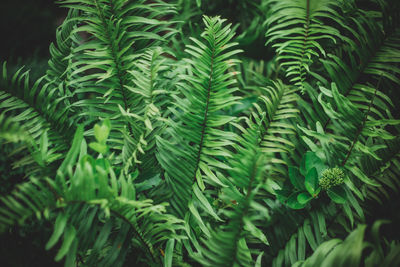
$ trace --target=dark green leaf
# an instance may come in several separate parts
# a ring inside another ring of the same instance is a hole
[[[336,203],[340,204],[344,204],[345,203],[347,199],[346,197],[346,193],[344,189],[340,186],[336,186],[336,187],[331,188],[327,190],[327,193],[330,198]]]
[[[298,168],[293,166],[289,166],[289,178],[292,184],[295,188],[300,190],[304,189],[304,179],[302,175],[300,173]]]
[[[299,202],[301,204],[306,204],[314,197],[312,196],[307,192],[303,192],[301,193],[297,196],[298,203]]]
[[[288,198],[287,203],[288,207],[292,208],[293,209],[301,209],[305,207],[305,204],[303,204],[299,203],[297,199],[298,193],[292,193],[290,197]]]
[[[305,170],[307,174],[312,168],[315,168],[319,176],[320,174],[321,176],[322,171],[327,168],[326,167],[323,163],[321,159],[316,155],[316,153],[308,151],[305,155]]]
[[[313,167],[307,172],[305,180],[305,187],[310,194],[314,196],[316,193],[318,186],[318,174],[316,168]]]

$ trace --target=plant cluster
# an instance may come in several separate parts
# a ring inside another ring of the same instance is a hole
[[[369,204],[393,200],[400,187],[400,129],[398,91],[400,84],[400,3],[395,0],[277,0],[237,1],[242,13],[233,24],[218,16],[202,16],[201,11],[214,12],[219,5],[212,1],[82,0],[59,0],[59,4],[70,11],[56,34],[56,42],[50,45],[50,58],[45,76],[30,82],[29,72],[22,69],[10,74],[4,62],[0,82],[0,146],[13,155],[13,167],[24,170],[25,179],[0,198],[0,232],[12,231],[36,221],[49,221],[53,227],[45,249],[57,248],[56,261],[64,261],[65,266],[284,266],[395,266],[400,264],[400,242],[389,237],[379,241],[378,228],[387,221],[377,221],[368,232],[366,217],[374,212]],[[244,50],[265,37],[265,51],[275,51],[270,61],[245,56]]]

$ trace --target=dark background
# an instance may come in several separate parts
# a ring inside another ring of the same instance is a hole
[[[7,61],[8,69],[12,70],[18,67],[26,66],[28,69],[32,68],[31,73],[34,78],[43,74],[49,58],[49,44],[55,40],[55,30],[61,23],[66,14],[66,9],[59,7],[54,0],[0,0],[0,55],[0,63]]]
[[[49,51],[49,44],[55,40],[55,33],[57,26],[61,24],[66,13],[66,9],[61,8],[55,4],[54,0],[0,0],[0,60],[1,66],[6,60],[8,72],[11,72],[23,66],[27,69],[31,69],[30,73],[33,80],[43,75],[46,69],[47,63],[50,56]],[[57,250],[46,251],[44,247],[50,235],[52,227],[44,227],[40,225],[42,223],[35,223],[22,227],[14,227],[7,232],[0,235],[0,265],[4,267],[20,267],[29,266],[33,267],[58,266],[63,266],[63,263],[55,263],[54,258]],[[13,170],[4,165],[0,167],[0,195],[10,191],[14,185],[22,180],[23,171],[19,170]],[[0,147],[0,162],[11,164],[12,160],[8,161],[3,149],[5,147]],[[49,229],[49,231],[43,231],[43,229]]]

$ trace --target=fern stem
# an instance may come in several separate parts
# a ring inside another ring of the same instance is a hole
[[[351,82],[354,85],[347,89],[346,91],[343,95],[346,97],[350,94],[358,80],[361,79],[362,75],[367,67],[370,60],[373,59],[380,49],[377,49],[373,52],[375,53],[368,53],[369,56],[368,57],[361,66],[356,76]],[[381,47],[383,44],[384,46],[385,41],[391,37],[394,33],[392,33],[383,38],[385,39],[381,41],[379,45]],[[331,121],[331,118],[328,118],[323,127],[324,131],[325,132],[328,126]],[[380,79],[378,83],[379,85],[380,81]],[[335,110],[336,112],[336,107]]]
[[[94,0],[95,2],[96,8],[102,24],[104,29],[105,34],[111,54],[113,62],[114,62],[117,73],[117,77],[119,84],[119,89],[122,95],[124,104],[124,109],[127,110],[128,106],[126,94],[124,88],[123,76],[121,68],[122,63],[118,59],[117,54],[113,45],[113,38],[111,38],[109,30],[106,21],[105,17],[99,6],[98,1],[99,0]],[[120,50],[118,43],[117,44],[117,48]],[[111,1],[109,5],[112,5]]]
[[[235,266],[234,263],[238,262],[236,257],[238,249],[238,241],[240,237],[241,230],[244,226],[244,222],[243,218],[248,214],[251,199],[249,198],[252,196],[253,184],[255,180],[256,176],[257,164],[257,158],[255,155],[255,160],[251,162],[253,162],[253,163],[250,175],[251,176],[247,189],[246,195],[243,202],[244,207],[240,218],[240,222],[239,227],[236,228],[236,232],[234,238],[235,241],[234,246],[234,253],[235,257],[232,257],[232,259],[231,264],[226,266]]]
[[[305,75],[304,72],[303,62],[304,60],[306,49],[306,45],[309,35],[310,17],[310,0],[307,0],[306,5],[306,16],[305,33],[301,55],[301,58],[299,63],[300,79],[300,83],[302,91],[303,91],[303,80]]]
[[[200,158],[202,150],[204,143],[205,130],[207,126],[208,111],[210,99],[211,91],[211,87],[213,75],[213,69],[215,52],[215,48],[213,46],[211,56],[210,72],[207,89],[207,96],[204,117],[201,127],[201,135],[198,152],[196,158],[196,162],[193,175],[193,179],[195,182],[196,178],[196,173],[199,166]],[[213,40],[215,43],[215,34],[213,31]]]
[[[146,248],[150,254],[153,261],[154,262],[159,262],[156,260],[156,256],[154,254],[154,250],[151,244],[147,243],[142,234],[137,227],[137,226],[132,223],[129,219],[122,215],[117,212],[110,209],[110,212],[114,214],[117,217],[121,219],[130,225],[133,230],[135,234],[139,239],[140,241]]]
[[[50,130],[56,133],[58,137],[60,137],[67,145],[71,144],[71,137],[70,133],[69,128],[74,126],[69,126],[67,121],[62,125],[58,122],[54,120],[51,114],[48,114],[42,111],[40,107],[37,107],[42,103],[37,103],[41,100],[37,99],[35,101],[31,100],[31,101],[24,96],[19,96],[18,91],[13,88],[8,89],[8,81],[7,83],[4,89],[3,89],[6,94],[17,99],[22,102],[27,106],[31,108],[33,111],[37,113],[39,117],[43,119],[50,126],[48,129],[44,128],[46,130]],[[9,84],[13,87],[17,87],[18,85]],[[74,127],[72,132],[76,132]],[[24,81],[28,83],[30,81]],[[40,81],[36,82],[39,83]]]
[[[381,75],[378,82],[376,89],[375,87],[374,95],[373,95],[369,104],[367,112],[365,113],[363,121],[357,132],[353,141],[345,158],[342,163],[341,166],[344,167],[350,156],[352,152],[354,147],[358,140],[361,133],[365,126],[366,120],[367,122],[368,115],[370,112],[371,107],[376,96],[378,89],[380,86],[382,75]]]
[[[128,224],[129,224],[133,231],[140,241],[148,251],[150,254],[154,262],[157,262],[156,257],[154,254],[154,250],[151,244],[147,243],[143,235],[138,228],[137,225],[133,224],[129,219],[111,208],[110,207],[110,212]],[[86,202],[88,201],[82,200],[73,200],[67,201],[63,200],[65,204],[84,204],[88,205],[101,206],[101,204],[96,204]],[[50,184],[48,184],[49,188],[50,188],[52,193],[57,197],[57,193],[56,195],[55,192],[52,188]],[[64,209],[63,205],[62,207],[57,207],[63,209]]]

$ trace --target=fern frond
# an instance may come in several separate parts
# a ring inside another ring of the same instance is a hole
[[[373,240],[372,244],[367,241],[366,230],[366,225],[360,225],[347,236],[345,240],[336,239],[332,239],[321,244],[311,256],[304,261],[297,262],[292,266],[300,267],[323,266],[331,267],[335,266],[339,266],[343,267],[348,266],[357,266],[361,265],[370,266],[378,265],[383,266],[394,266],[400,264],[400,257],[397,255],[400,250],[400,245],[396,242],[381,244],[379,233],[380,225],[390,223],[387,221],[377,221],[372,225],[371,233]],[[366,251],[365,247],[371,247],[371,250]],[[367,252],[368,256],[362,256]]]
[[[127,118],[126,114],[130,114],[132,110],[143,109],[136,106],[137,98],[142,96],[140,92],[128,90],[134,86],[132,79],[132,71],[141,71],[136,60],[147,47],[164,44],[174,32],[170,27],[171,23],[162,19],[163,16],[167,16],[175,12],[173,6],[159,1],[148,5],[142,0],[134,3],[118,0],[109,1],[97,0],[89,1],[67,0],[59,2],[64,6],[82,12],[78,18],[79,25],[72,33],[88,34],[87,40],[73,49],[72,54],[74,60],[69,67],[73,70],[71,74],[76,78],[68,84],[73,89],[79,100],[73,104],[74,108],[83,109],[80,113],[80,118],[90,122],[95,122],[99,118],[113,118],[113,130],[110,141],[115,143],[112,149],[121,150],[124,146],[123,141],[123,132],[132,138],[129,142],[139,145],[141,134],[146,129],[140,129],[139,133],[134,128],[137,121],[143,124],[139,118]]]
[[[30,181],[18,185],[12,194],[8,196],[2,196],[0,199],[2,203],[0,210],[0,231],[3,232],[16,223],[23,224],[25,220],[35,215],[39,220],[43,217],[48,218],[49,214],[49,210],[55,206],[56,199],[44,180],[35,178],[31,178]]]
[[[89,263],[95,261],[100,266],[106,266],[120,260],[114,252],[112,257],[96,258],[97,252],[113,240],[109,223],[103,224],[100,220],[93,219],[97,216],[103,216],[107,218],[122,219],[129,227],[116,223],[115,227],[121,231],[123,235],[117,237],[115,246],[128,241],[130,237],[134,239],[132,245],[140,249],[154,262],[160,262],[161,258],[157,251],[170,238],[180,239],[178,232],[183,228],[182,221],[169,214],[164,214],[166,203],[153,205],[152,200],[146,199],[136,200],[135,190],[130,177],[125,177],[122,172],[118,179],[108,160],[103,158],[96,159],[86,154],[87,145],[83,138],[83,130],[81,126],[76,133],[73,144],[66,159],[59,169],[56,180],[31,178],[29,182],[22,184],[9,196],[0,198],[3,204],[0,210],[0,227],[2,231],[17,222],[21,224],[28,218],[34,215],[40,220],[43,215],[47,219],[56,217],[55,228],[53,234],[46,247],[48,249],[52,248],[64,234],[62,243],[55,260],[60,260],[65,257],[67,262],[74,264],[77,250],[88,254],[87,250],[95,249],[87,255]],[[97,231],[102,232],[102,238],[97,238]],[[64,167],[69,170],[67,175],[64,174]],[[75,161],[79,154],[79,159],[75,164]],[[124,246],[125,251],[130,246]]]
[[[0,143],[6,142],[10,142],[14,143],[23,141],[27,141],[28,142],[32,140],[30,134],[22,127],[11,118],[6,117],[4,113],[0,113],[0,140],[2,140]]]
[[[324,40],[330,41],[334,43],[341,42],[351,45],[352,41],[348,38],[340,33],[336,26],[329,26],[328,22],[341,27],[344,26],[342,18],[339,12],[342,1],[334,1],[326,0],[322,1],[316,0],[308,0],[304,1],[296,0],[288,0],[282,1],[272,0],[268,2],[271,4],[270,15],[266,21],[266,23],[269,27],[266,33],[268,39],[267,44],[273,43],[282,66],[287,66],[286,75],[292,83],[300,87],[304,91],[303,85],[312,64],[318,57],[327,55]]]
[[[259,147],[259,129],[260,125],[252,124],[250,128],[243,133],[243,137],[239,139],[240,145],[236,146],[237,152],[229,162],[232,168],[229,172],[230,176],[229,182],[232,184],[229,187],[222,190],[221,199],[227,207],[223,212],[228,221],[227,225],[213,231],[209,239],[204,241],[203,249],[196,258],[203,266],[254,266],[253,255],[258,256],[260,252],[256,249],[249,249],[248,244],[260,246],[268,244],[267,238],[259,228],[264,222],[268,218],[268,214],[262,204],[256,204],[255,198],[259,189],[265,181],[266,168],[265,159],[262,154]]]
[[[161,47],[148,50],[137,59],[137,64],[138,70],[129,71],[133,80],[133,86],[126,86],[131,92],[137,95],[136,99],[132,99],[132,112],[122,112],[130,122],[130,128],[136,133],[133,135],[138,137],[138,139],[130,138],[128,134],[125,137],[125,144],[122,152],[125,172],[134,164],[141,164],[140,168],[141,172],[154,173],[158,163],[155,157],[155,136],[160,134],[164,124],[163,118],[168,106],[168,100],[173,100],[168,96],[169,92],[164,89],[162,81],[164,77],[162,74],[166,71],[168,65],[164,62],[167,60],[160,55],[164,52]]]
[[[29,72],[22,73],[22,68],[9,78],[4,62],[1,81],[0,98],[0,112],[17,123],[27,131],[33,139],[37,145],[40,145],[40,140],[46,132],[48,137],[46,148],[52,156],[46,164],[50,164],[53,161],[63,157],[63,152],[67,151],[71,139],[72,133],[74,127],[69,119],[65,114],[68,108],[62,101],[62,98],[57,98],[57,94],[54,92],[58,88],[51,88],[40,79],[31,85],[29,79]],[[28,157],[19,162],[23,165],[30,164],[34,161]]]
[[[230,70],[234,65],[236,61],[230,58],[241,50],[229,50],[236,45],[230,42],[234,35],[229,25],[223,26],[224,20],[217,18],[203,17],[206,28],[203,36],[205,43],[192,38],[194,45],[187,46],[187,53],[193,56],[193,60],[188,60],[191,73],[183,77],[187,82],[179,85],[186,100],[175,97],[176,107],[172,112],[176,119],[170,122],[170,138],[158,138],[160,152],[157,157],[165,171],[165,178],[174,193],[171,202],[173,208],[183,218],[189,207],[193,212],[198,205],[218,219],[204,195],[206,186],[215,187],[225,186],[217,170],[230,168],[219,158],[229,157],[230,153],[225,148],[231,144],[234,137],[233,133],[222,130],[223,126],[232,121],[233,117],[221,114],[225,108],[232,106],[238,98],[232,95],[237,90],[234,86],[235,80],[231,78],[235,74]]]
[[[382,186],[376,187],[368,185],[366,186],[366,190],[368,190],[366,197],[367,199],[371,199],[377,202],[382,205],[384,200],[389,198],[391,192],[399,193],[400,187],[399,173],[400,145],[399,138],[395,138],[397,139],[387,141],[386,149],[380,150],[378,155],[383,160],[377,160],[371,156],[367,156],[363,157],[361,161],[362,169],[370,176],[375,180]],[[369,207],[364,207],[367,209]]]
[[[258,113],[252,112],[253,117],[257,117],[264,126],[260,129],[260,142],[259,144],[263,153],[267,154],[270,175],[279,176],[287,176],[287,166],[291,158],[296,156],[293,152],[295,145],[292,141],[296,135],[296,129],[293,122],[297,117],[299,111],[296,107],[295,104],[298,99],[297,88],[285,85],[281,82],[274,82],[272,86],[262,88],[262,94],[259,98],[260,100],[260,104],[255,104],[255,109]]]
[[[57,29],[56,36],[56,42],[51,44],[49,48],[51,57],[48,63],[49,67],[46,73],[46,78],[47,82],[54,84],[57,88],[60,83],[65,83],[65,87],[71,79],[70,75],[71,71],[70,67],[71,67],[72,60],[71,55],[74,48],[75,48],[77,36],[72,33],[78,25],[76,19],[78,16],[78,12],[75,10],[70,10],[62,25]]]

